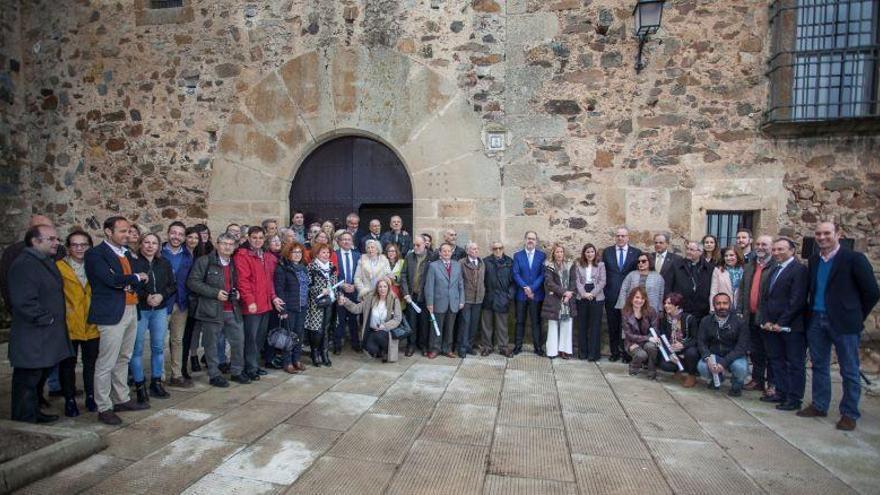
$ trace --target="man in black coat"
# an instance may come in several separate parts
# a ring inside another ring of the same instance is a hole
[[[8,274],[13,263],[24,250],[26,246],[24,241],[19,241],[7,247],[3,252],[2,258],[0,258],[0,293],[7,308],[12,304],[10,300]],[[33,215],[30,220],[28,228],[42,225],[53,226],[52,222],[48,217],[41,215]],[[59,259],[58,255],[54,254],[55,259]],[[61,250],[61,245],[58,249]]]
[[[493,332],[498,344],[499,353],[506,357],[512,356],[508,347],[508,316],[510,309],[513,304],[517,288],[513,276],[513,259],[504,253],[504,247],[500,241],[492,242],[491,249],[492,253],[484,259],[486,269],[485,278],[485,284],[486,290],[483,302],[482,317],[482,348],[481,355],[488,356],[493,351]]]
[[[830,362],[832,344],[837,355],[843,384],[843,395],[839,408],[841,416],[836,428],[846,431],[854,430],[860,415],[858,406],[861,393],[859,370],[859,344],[864,321],[880,299],[880,291],[871,265],[864,254],[848,250],[840,245],[838,229],[832,222],[822,222],[815,228],[815,238],[820,251],[809,258],[809,273],[810,287],[807,306],[811,313],[808,327],[806,331],[812,365],[812,404],[796,414],[802,417],[826,416],[830,404],[831,394]]]
[[[604,289],[606,313],[609,333],[610,361],[618,361],[621,357],[621,314],[619,309],[615,309],[622,283],[626,275],[637,268],[637,259],[641,252],[638,248],[629,245],[628,228],[621,227],[616,230],[615,239],[615,244],[604,249],[602,255],[602,260],[605,266],[606,274],[606,285]],[[625,352],[623,359],[627,359]]]
[[[424,286],[427,276],[428,267],[431,261],[431,254],[426,247],[426,239],[421,235],[415,235],[413,239],[413,249],[405,255],[404,268],[401,274],[401,294],[408,304],[405,313],[407,321],[414,332],[407,340],[406,351],[406,356],[412,356],[416,347],[425,355],[429,346],[429,318],[426,309]],[[421,312],[417,313],[413,307],[412,302],[421,308]]]
[[[709,299],[713,267],[703,258],[700,244],[695,241],[688,241],[686,245],[686,256],[677,266],[674,271],[671,292],[681,293],[684,298],[682,309],[687,313],[699,318],[706,316],[709,312]]]
[[[25,248],[9,269],[8,278],[12,323],[9,347],[9,359],[13,369],[11,419],[24,422],[45,423],[57,420],[59,416],[43,414],[39,409],[39,386],[46,378],[53,367],[74,354],[66,328],[66,309],[62,278],[53,260],[58,248],[59,241],[55,227],[40,225],[29,229],[25,236]]]
[[[683,261],[682,257],[674,253],[669,250],[669,236],[664,233],[659,233],[654,236],[654,253],[650,254],[651,263],[657,273],[661,275],[664,280],[664,294],[668,294],[672,292],[672,287],[676,268]]]
[[[772,251],[776,263],[769,276],[762,285],[758,320],[766,333],[766,351],[769,365],[772,370],[776,388],[776,394],[762,397],[761,401],[778,403],[776,408],[785,411],[794,411],[800,409],[805,387],[805,370],[806,340],[804,328],[804,317],[809,279],[808,269],[794,258],[796,246],[793,240],[785,237],[780,237],[774,240]]]

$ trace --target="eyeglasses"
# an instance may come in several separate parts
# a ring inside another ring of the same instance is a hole
[[[301,254],[304,253],[300,250],[294,250],[289,254]]]
[[[56,236],[52,236],[48,237],[39,237],[40,241],[41,240],[52,242],[59,241],[59,238]]]
[[[82,248],[86,248],[90,247],[88,243],[71,243],[70,246],[71,249]]]
[[[638,260],[639,265],[640,264],[645,263],[649,263],[649,260],[645,259],[642,259]]]
[[[499,246],[497,247],[492,247],[493,252],[494,251],[503,250],[503,247]]]

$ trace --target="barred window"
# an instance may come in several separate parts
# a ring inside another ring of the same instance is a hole
[[[769,61],[770,103],[766,116],[765,127],[783,123],[794,124],[826,123],[830,121],[877,120],[880,116],[878,105],[878,70],[880,59],[880,39],[878,25],[880,0],[777,0],[771,5],[772,53]]]
[[[152,9],[175,8],[183,6],[183,0],[150,0],[149,7]]]
[[[755,211],[707,211],[707,226],[706,233],[712,235],[717,239],[719,248],[735,245],[737,231],[742,228],[754,231]]]

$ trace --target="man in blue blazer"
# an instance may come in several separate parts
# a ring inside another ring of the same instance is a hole
[[[149,279],[146,273],[134,273],[132,269],[132,259],[127,248],[129,223],[124,217],[116,216],[107,219],[103,225],[105,241],[85,253],[85,270],[92,292],[88,322],[97,325],[100,333],[99,355],[95,367],[94,387],[99,421],[112,425],[122,424],[115,412],[148,409],[150,404],[142,404],[130,399],[127,381],[128,366],[135,342],[138,316],[137,303],[137,289]]]
[[[516,317],[515,344],[513,351],[514,355],[521,353],[524,336],[527,313],[532,329],[532,338],[535,354],[540,355],[544,354],[540,319],[541,305],[544,299],[544,291],[543,287],[545,274],[544,264],[546,257],[544,253],[537,249],[538,237],[535,231],[527,231],[524,238],[525,240],[524,249],[515,253],[513,259],[513,277],[517,287],[515,298]]]
[[[815,228],[815,239],[820,251],[809,258],[809,275],[810,285],[807,308],[810,313],[807,335],[812,365],[812,404],[797,413],[801,417],[823,417],[827,415],[831,397],[830,358],[832,344],[838,357],[843,389],[843,396],[839,406],[840,419],[835,427],[845,431],[853,431],[860,416],[859,405],[861,391],[859,369],[859,343],[865,320],[880,299],[880,290],[871,265],[865,255],[842,247],[839,242],[840,235],[834,223],[822,222]]]
[[[796,245],[790,238],[780,237],[774,240],[772,251],[776,263],[767,279],[763,280],[757,320],[766,333],[766,352],[769,366],[772,368],[776,391],[774,395],[764,396],[759,400],[778,403],[776,408],[785,411],[791,411],[800,409],[805,387],[805,367],[806,339],[804,329],[804,312],[807,298],[808,280],[808,268],[794,258]]]
[[[354,285],[354,279],[360,256],[360,252],[353,248],[354,239],[351,233],[344,232],[338,236],[337,241],[339,248],[336,252],[339,265],[338,277],[343,283],[340,289],[348,299],[354,303],[359,302],[357,290]],[[357,315],[349,312],[344,306],[337,306],[338,322],[334,335],[334,354],[340,354],[342,349],[346,326],[348,328],[351,346],[355,352],[360,352],[359,333]]]
[[[604,289],[606,317],[609,335],[610,361],[618,361],[621,357],[621,311],[615,308],[623,280],[629,273],[637,268],[637,260],[641,252],[638,248],[629,245],[628,228],[619,226],[615,234],[615,244],[604,249],[602,255],[602,260],[605,266],[606,274],[606,284]],[[628,354],[624,352],[623,357],[628,361]],[[654,308],[658,311],[662,308]]]

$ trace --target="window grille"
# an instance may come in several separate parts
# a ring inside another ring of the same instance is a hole
[[[751,211],[707,211],[707,226],[706,233],[712,235],[717,239],[719,248],[735,245],[737,230],[741,228],[748,229],[753,232],[755,212]]]
[[[150,0],[149,5],[151,9],[157,9],[172,8],[183,7],[183,0]]]

